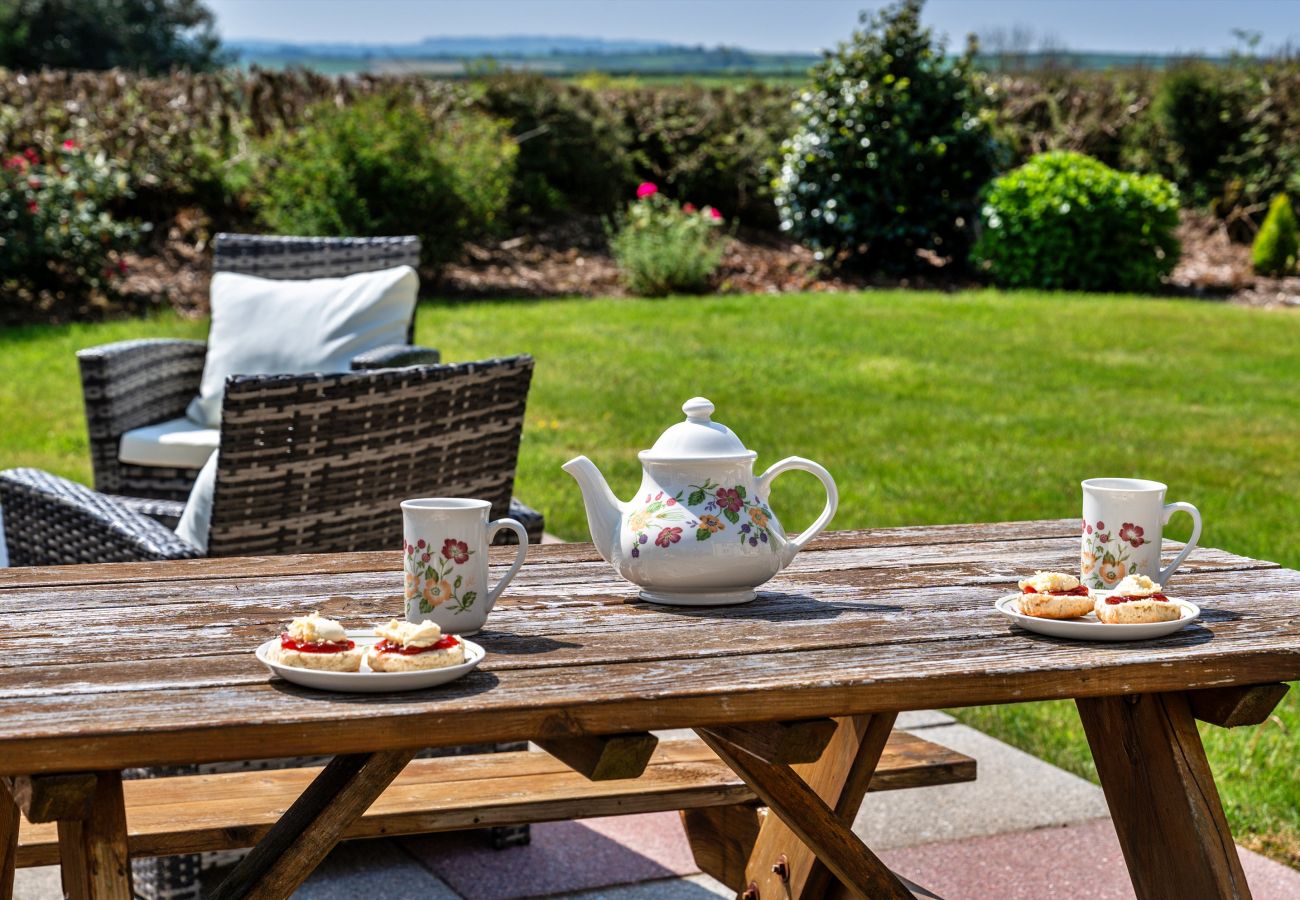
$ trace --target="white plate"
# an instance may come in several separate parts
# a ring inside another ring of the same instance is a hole
[[[438,686],[460,678],[478,666],[485,656],[485,649],[473,642],[460,637],[465,647],[466,661],[459,665],[440,668],[407,672],[373,672],[363,660],[360,672],[332,672],[286,666],[274,661],[267,655],[267,651],[279,645],[278,636],[257,647],[256,656],[272,673],[299,685],[323,690],[366,693],[415,690]],[[358,649],[363,649],[381,640],[371,632],[348,631],[348,636],[356,642]]]
[[[1018,601],[1019,594],[1010,594],[999,599],[994,605],[998,611],[1024,629],[1050,636],[1070,639],[1100,641],[1127,641],[1151,639],[1166,636],[1182,629],[1198,619],[1201,611],[1198,606],[1188,601],[1172,599],[1168,601],[1180,608],[1182,618],[1165,622],[1134,624],[1106,624],[1097,620],[1094,613],[1075,619],[1058,620],[1027,616],[1019,612]]]

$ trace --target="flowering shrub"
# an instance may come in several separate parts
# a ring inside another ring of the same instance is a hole
[[[125,173],[102,154],[88,155],[73,140],[68,140],[46,157],[34,148],[4,155],[0,170],[0,294],[25,303],[44,307],[82,302],[93,294],[111,294],[114,280],[126,270],[121,254],[138,240],[142,227],[114,219],[106,209],[113,201],[129,196]]]
[[[1094,159],[1078,153],[1059,151],[1038,155],[1022,166],[996,179],[988,186],[982,211],[983,231],[972,252],[998,286],[1064,290],[1109,291],[1153,291],[1176,263],[1181,249],[1175,233],[1178,223],[1179,195],[1176,186],[1157,175],[1141,175],[1119,172]]]
[[[724,220],[717,210],[709,206],[698,209],[690,203],[679,204],[665,197],[652,182],[644,182],[636,189],[637,200],[631,204],[610,238],[611,248],[628,290],[641,296],[664,296],[671,293],[699,292],[706,289],[718,267],[723,251],[721,229]]]

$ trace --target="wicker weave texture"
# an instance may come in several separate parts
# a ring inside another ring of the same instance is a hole
[[[0,472],[0,507],[4,510],[6,540],[11,566],[55,565],[67,562],[102,563],[192,558],[201,555],[165,526],[143,514],[85,486],[37,469],[13,469]]]
[[[126,431],[182,416],[189,401],[197,395],[207,346],[201,341],[145,339],[120,342],[79,351],[78,356],[96,489],[102,492],[152,498],[185,500],[198,470],[135,466],[118,461],[120,438]]]
[[[356,237],[273,236],[221,233],[214,239],[214,272],[232,272],[272,279],[305,279],[344,276],[406,265],[418,268],[421,246],[417,236]]]
[[[209,546],[211,556],[251,555],[379,549],[401,546],[400,499],[423,496],[474,497],[491,501],[493,517],[508,516],[533,362],[532,357],[521,356],[451,365],[381,370],[347,374],[236,377],[228,381]]]

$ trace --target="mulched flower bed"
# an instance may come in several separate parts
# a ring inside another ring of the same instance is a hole
[[[469,245],[462,260],[445,268],[436,279],[425,278],[426,295],[467,299],[625,296],[615,264],[609,254],[602,225],[596,217],[578,217],[495,242]],[[952,291],[980,287],[975,279],[952,274],[939,264],[924,276],[902,279],[830,270],[818,262],[811,251],[776,235],[741,230],[734,235],[724,256],[716,287],[719,293],[773,293],[837,291],[898,287]],[[1251,269],[1249,246],[1231,242],[1224,227],[1210,216],[1185,211],[1179,232],[1184,254],[1169,280],[1169,293],[1267,307],[1300,307],[1300,277],[1268,278],[1256,276]],[[189,315],[206,313],[209,276],[209,224],[198,212],[183,212],[171,226],[154,255],[130,258],[130,271],[123,283],[124,312],[169,306]]]

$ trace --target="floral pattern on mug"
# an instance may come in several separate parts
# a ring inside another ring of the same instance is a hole
[[[1110,589],[1127,575],[1136,570],[1138,563],[1134,551],[1147,544],[1142,527],[1132,523],[1122,523],[1117,533],[1113,528],[1108,530],[1103,519],[1091,524],[1085,520],[1083,524],[1083,546],[1081,552],[1081,577],[1088,586],[1097,589]]]
[[[754,546],[771,540],[770,521],[773,514],[764,504],[752,501],[744,485],[726,487],[707,479],[701,484],[691,484],[689,495],[683,490],[670,497],[662,491],[646,495],[643,506],[629,516],[628,525],[634,536],[632,557],[636,559],[652,540],[655,546],[668,549],[680,541],[684,530],[693,529],[696,542],[708,540],[728,529],[728,523],[734,526],[739,541]],[[742,523],[742,512],[749,520]]]
[[[477,592],[472,590],[461,591],[464,584],[463,575],[455,573],[457,568],[467,563],[474,552],[464,540],[446,539],[436,553],[422,538],[413,543],[404,541],[404,575],[405,597],[408,602],[418,599],[418,612],[426,614],[445,603],[452,602],[451,612],[463,612],[469,610],[477,599]]]

